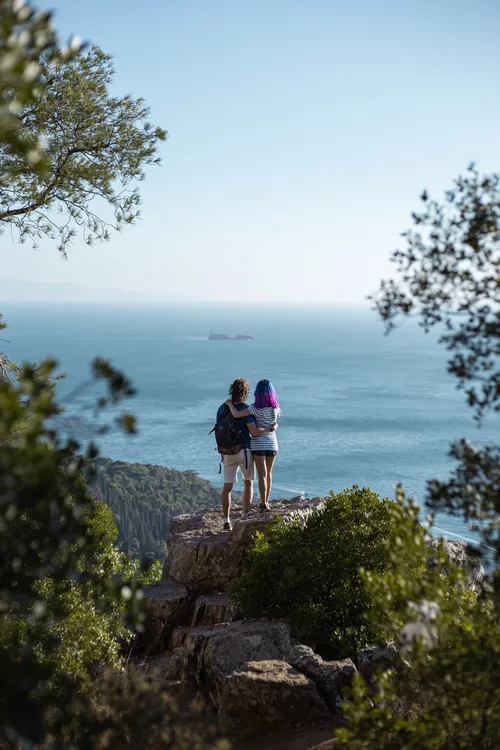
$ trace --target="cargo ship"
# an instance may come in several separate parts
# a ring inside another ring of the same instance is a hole
[[[209,340],[245,340],[243,341],[253,340],[253,336],[244,334],[238,334],[233,337],[227,334],[210,333]]]

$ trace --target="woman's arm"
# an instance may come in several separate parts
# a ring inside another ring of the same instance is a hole
[[[263,428],[257,427],[256,422],[252,422],[247,424],[247,427],[252,437],[256,437],[260,435],[268,434],[276,430],[278,426],[276,421],[272,426]],[[237,410],[230,399],[227,399],[225,403],[229,408],[231,413],[234,418],[240,418],[250,416],[254,416],[251,411],[247,408],[243,410]]]
[[[227,399],[225,403],[229,408],[233,417],[236,418],[251,416],[251,412],[248,408],[241,410],[237,410],[231,400]]]
[[[252,423],[247,423],[247,427],[249,432],[252,437],[256,437],[260,435],[268,434],[276,430],[278,425],[275,423],[270,427],[258,428],[255,422],[250,422]]]

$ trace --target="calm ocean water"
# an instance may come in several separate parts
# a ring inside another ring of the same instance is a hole
[[[421,501],[427,478],[446,478],[451,467],[446,452],[451,441],[464,435],[476,443],[498,438],[498,420],[477,429],[451,377],[446,372],[446,354],[414,324],[407,323],[386,338],[378,317],[367,309],[205,305],[189,306],[59,305],[2,303],[1,310],[10,327],[3,335],[11,342],[0,345],[16,361],[54,355],[68,376],[58,387],[61,399],[87,378],[89,360],[96,355],[107,356],[133,379],[139,394],[128,404],[139,420],[139,434],[132,438],[113,432],[102,439],[102,454],[115,459],[160,464],[179,469],[192,469],[216,484],[220,484],[219,463],[210,431],[217,408],[226,396],[228,384],[236,377],[246,376],[254,383],[264,376],[275,382],[283,412],[278,433],[280,454],[276,464],[273,497],[289,497],[303,492],[311,496],[357,484],[393,498],[397,481]],[[85,391],[72,400],[68,410],[69,417],[87,422],[96,392]],[[436,526],[451,536],[472,536],[459,519],[440,516]],[[252,334],[254,341],[208,341],[209,331]]]

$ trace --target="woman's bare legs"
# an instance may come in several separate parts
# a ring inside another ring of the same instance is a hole
[[[267,493],[267,474],[266,457],[262,456],[254,456],[254,461],[257,469],[258,477],[259,490],[260,500],[261,505],[265,505],[266,501]]]
[[[266,499],[266,505],[269,501],[270,495],[272,487],[272,473],[273,467],[276,457],[277,456],[265,456],[265,460],[267,477],[267,483],[266,492],[267,490]]]

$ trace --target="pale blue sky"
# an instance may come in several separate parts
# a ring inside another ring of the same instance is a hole
[[[45,243],[36,255],[27,247],[13,247],[8,233],[1,236],[3,278],[77,283],[96,287],[151,291],[154,295],[174,294],[196,299],[343,302],[361,301],[391,269],[388,259],[418,202],[417,197],[424,186],[439,195],[473,158],[485,172],[500,169],[500,0],[466,0],[306,0],[298,1],[184,0],[56,0],[49,5],[43,0],[38,6],[56,9],[55,22],[64,37],[71,32],[93,41],[115,57],[117,91],[145,97],[151,106],[153,120],[168,130],[171,138],[162,149],[164,167],[149,170],[143,189],[143,220],[108,243],[89,249],[79,240],[71,247],[67,264],[61,261],[54,246]]]

